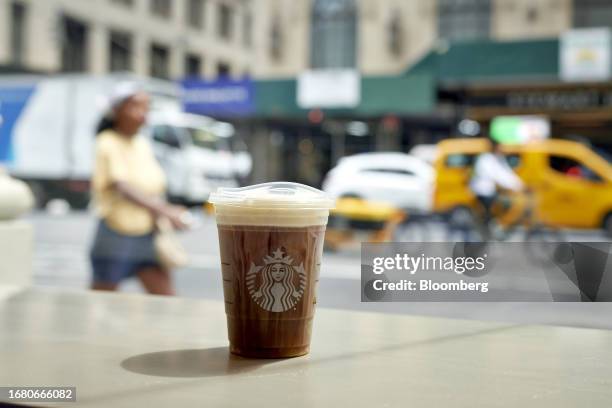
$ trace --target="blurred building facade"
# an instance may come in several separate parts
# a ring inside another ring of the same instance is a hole
[[[554,136],[573,134],[585,135],[612,146],[606,133],[612,126],[612,81],[586,85],[561,82],[559,75],[559,37],[571,28],[612,27],[612,0],[169,0],[0,0],[0,65],[13,71],[106,73],[112,71],[132,71],[138,74],[171,79],[198,77],[213,80],[218,77],[254,77],[259,94],[252,117],[222,117],[237,124],[254,156],[253,182],[281,178],[318,185],[329,168],[343,155],[376,150],[408,150],[417,143],[433,143],[456,132],[458,120],[467,117],[486,125],[493,116],[505,114],[545,114],[551,119]],[[339,111],[303,108],[296,103],[298,78],[307,70],[323,70],[337,67],[358,72],[361,78],[361,101],[357,106]],[[366,129],[356,133],[350,129]]]
[[[244,75],[248,73],[254,55],[252,42],[253,22],[253,2],[238,0],[90,0],[1,0],[0,8],[0,64],[37,72],[84,72],[97,74],[115,71],[132,71],[138,74],[163,78],[177,78],[188,76]]]
[[[369,75],[399,73],[434,46],[438,39],[453,41],[484,39],[503,41],[555,37],[573,27],[608,27],[612,25],[612,3],[605,0],[434,0],[430,1],[412,0],[258,0],[256,4],[264,7],[258,15],[261,20],[256,33],[259,38],[257,60],[261,64],[258,74],[262,76],[293,76],[309,68],[317,68],[323,65],[338,66],[338,56],[333,56],[330,62],[321,64],[318,55],[329,49],[335,50],[332,54],[356,54],[353,58],[344,59],[345,64],[357,68],[362,74]]]
[[[593,0],[444,0],[428,1],[406,0],[328,0],[301,2],[279,0],[267,3],[271,10],[264,14],[271,21],[259,30],[258,78],[297,78],[307,69],[344,68],[357,70],[361,75],[361,104],[347,112],[328,110],[304,112],[282,110],[280,105],[291,106],[290,97],[268,111],[271,118],[258,134],[258,147],[267,149],[265,157],[287,158],[284,166],[276,164],[281,160],[268,160],[257,180],[288,176],[307,183],[315,183],[343,155],[378,150],[408,151],[415,144],[432,143],[455,134],[460,120],[467,117],[479,121],[484,130],[495,115],[542,114],[550,118],[553,136],[589,135],[598,143],[606,143],[606,133],[612,124],[593,120],[595,113],[599,119],[612,116],[608,107],[574,104],[592,94],[592,84],[563,84],[559,77],[560,37],[571,28],[610,27],[612,20],[612,2]],[[381,109],[380,97],[367,92],[373,88],[378,89],[392,106]],[[291,95],[293,84],[278,84],[277,95]],[[367,135],[353,134],[350,129],[355,124],[368,127]],[[426,101],[427,109],[409,107],[414,100]],[[597,92],[604,96],[608,90],[604,83]],[[390,87],[384,88],[381,77],[389,79]],[[424,93],[416,85],[429,82]]]
[[[607,15],[600,12],[609,8],[604,1],[588,0],[402,0],[258,0],[257,6],[263,5],[265,10],[258,14],[257,68],[255,72],[261,77],[273,77],[294,76],[307,69],[338,66],[358,69],[363,75],[382,75],[400,73],[434,46],[439,38],[451,41],[482,39],[508,40],[553,37],[574,26],[590,26],[601,25]],[[331,56],[328,61],[321,54]],[[342,58],[342,54],[348,54],[348,58]]]
[[[591,0],[376,0],[44,0],[1,0],[0,5],[0,45],[0,64],[44,72],[80,71],[98,73],[121,70],[146,75],[171,78],[198,75],[209,77],[228,75],[238,77],[248,74],[257,78],[293,77],[310,68],[342,67],[355,68],[365,75],[383,75],[401,72],[436,44],[436,39],[461,40],[480,38],[507,40],[556,36],[570,27],[609,24],[609,7],[605,1]]]

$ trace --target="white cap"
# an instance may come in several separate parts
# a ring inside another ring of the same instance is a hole
[[[135,82],[123,82],[115,86],[111,93],[109,100],[109,106],[111,109],[118,106],[129,98],[137,94],[143,90],[142,86]]]

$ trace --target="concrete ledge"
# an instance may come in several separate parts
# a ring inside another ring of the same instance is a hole
[[[32,225],[22,220],[14,220],[12,221],[0,221],[0,283],[14,285],[30,285],[32,281],[33,230]]]

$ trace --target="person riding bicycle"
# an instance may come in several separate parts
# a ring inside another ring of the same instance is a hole
[[[473,167],[473,172],[469,184],[470,189],[484,209],[483,222],[484,226],[488,230],[492,216],[491,211],[493,205],[497,200],[499,196],[499,188],[513,191],[520,192],[525,190],[525,185],[508,164],[505,157],[502,152],[501,145],[495,140],[490,138],[490,151],[480,154],[477,158]]]

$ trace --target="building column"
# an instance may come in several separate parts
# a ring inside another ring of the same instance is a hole
[[[148,76],[150,75],[149,58],[150,60],[150,42],[148,38],[136,31],[133,31],[133,54],[132,58],[133,64],[133,70],[137,75]]]
[[[376,151],[401,151],[402,149],[401,137],[402,133],[402,129],[401,121],[397,118],[393,116],[390,116],[383,118],[377,127],[375,137]]]
[[[268,161],[269,139],[268,131],[266,130],[265,126],[256,125],[249,139],[246,139],[247,144],[252,157],[252,162],[253,164],[250,176],[250,181],[253,183],[257,183],[265,181],[268,179],[269,165]]]
[[[61,67],[62,37],[62,16],[61,11],[54,2],[46,1],[39,2],[28,2],[26,14],[26,50],[25,61],[29,68],[44,71],[58,71]]]
[[[186,43],[185,39],[179,37],[172,42],[167,44],[169,53],[169,74],[171,79],[178,79],[184,77],[184,61],[185,55]]]
[[[0,30],[3,30],[0,34],[0,64],[4,64],[9,63],[11,57],[10,54],[10,26],[9,22],[10,4],[9,2],[0,2]]]
[[[324,128],[330,136],[331,140],[331,166],[335,166],[341,158],[346,155],[346,129],[344,123],[339,121],[329,121],[326,123],[324,123]]]
[[[390,132],[381,129],[377,132],[375,136],[376,146],[376,151],[401,151],[401,139],[400,141],[401,132],[395,131]]]
[[[283,174],[284,158],[282,151],[283,151],[283,146],[286,142],[287,144],[286,137],[288,137],[278,130],[271,131],[273,132],[267,131],[265,145],[267,147],[266,158],[267,165],[266,170],[266,177],[261,181],[266,182],[274,180],[281,180],[285,179],[285,175]]]
[[[171,79],[179,79],[185,76],[185,55],[189,48],[189,43],[185,28],[186,24],[185,19],[187,3],[186,1],[180,1],[178,2],[173,2],[174,8],[173,19],[172,23],[176,26],[181,28],[181,32],[177,33],[176,37],[172,41],[173,43],[168,44],[170,53],[169,72]]]
[[[94,74],[101,74],[109,72],[109,35],[105,27],[101,24],[97,23],[93,23],[90,27],[90,32],[88,42],[89,56],[88,54],[89,64],[88,71]]]

